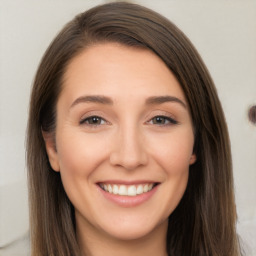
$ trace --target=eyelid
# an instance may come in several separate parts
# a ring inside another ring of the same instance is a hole
[[[108,124],[111,124],[107,119],[103,117],[103,114],[98,112],[99,111],[90,111],[90,112],[83,115],[79,122],[80,125],[95,126],[100,126]],[[153,124],[151,125],[165,126],[179,124],[179,123],[175,117],[171,114],[167,112],[163,111],[159,111],[159,113],[156,113],[152,114],[151,112],[151,116],[146,122],[146,124],[150,124],[154,118],[160,117],[165,119],[170,122],[166,124]],[[100,119],[105,122],[103,123],[105,124],[88,124],[84,123],[89,119],[92,118],[95,117]]]
[[[79,121],[80,124],[84,124],[85,122],[91,118],[98,118],[105,122],[106,123],[108,123],[105,119],[99,116],[93,115],[91,116],[90,116],[83,118]],[[86,124],[89,126],[98,126],[103,124]]]
[[[164,124],[160,124],[162,123],[157,124],[157,122],[155,125],[163,126],[162,125],[164,126],[169,125],[173,125],[177,124],[177,121],[172,118],[166,116],[160,115],[162,116],[157,116],[153,117],[150,121],[151,121],[155,118],[163,118],[169,122],[170,123]]]
[[[81,117],[79,121],[79,125],[81,125],[94,126],[94,127],[103,125],[108,124],[110,124],[110,122],[105,118],[103,113],[99,113],[99,111],[89,111],[89,112],[85,114]],[[84,123],[89,119],[94,117],[96,117],[104,121],[106,123],[102,124],[88,124]]]
[[[146,123],[150,123],[154,118],[159,117],[165,118],[165,119],[169,121],[169,123],[167,124],[151,124],[154,125],[163,126],[174,125],[179,124],[179,123],[175,117],[169,113],[167,112],[168,113],[164,112],[165,113],[161,112],[163,113],[154,114]]]

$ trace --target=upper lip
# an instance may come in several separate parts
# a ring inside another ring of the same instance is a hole
[[[152,184],[158,183],[159,183],[159,182],[151,180],[135,180],[131,181],[123,180],[105,180],[97,182],[97,184],[117,184],[130,185],[147,184],[154,183]]]

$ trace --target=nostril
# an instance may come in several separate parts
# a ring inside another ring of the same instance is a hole
[[[252,106],[251,106],[248,112],[248,116],[249,120],[252,124],[256,125],[256,105]]]

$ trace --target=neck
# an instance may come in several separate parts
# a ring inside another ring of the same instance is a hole
[[[82,256],[103,256],[107,255],[116,256],[131,256],[129,255],[138,256],[153,256],[157,255],[162,256],[167,256],[166,247],[166,240],[168,221],[163,222],[150,233],[142,237],[136,239],[122,240],[118,238],[110,236],[110,235],[93,229],[93,227],[89,225],[82,228],[77,225],[77,234],[78,242],[82,252]]]

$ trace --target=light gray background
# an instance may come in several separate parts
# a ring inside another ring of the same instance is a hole
[[[250,105],[256,104],[256,0],[138,0],[133,2],[145,5],[163,14],[181,28],[194,44],[202,56],[216,84],[218,91],[226,116],[230,133],[233,158],[236,198],[238,214],[238,231],[243,238],[248,255],[256,255],[256,127],[248,122],[247,112]],[[39,62],[47,46],[62,26],[80,12],[100,3],[104,3],[109,1],[83,0],[46,0],[42,1],[28,0],[0,0],[0,255],[26,255],[26,248],[19,249],[19,254],[10,254],[2,248],[24,236],[28,230],[28,219],[25,158],[24,144],[30,88]]]

